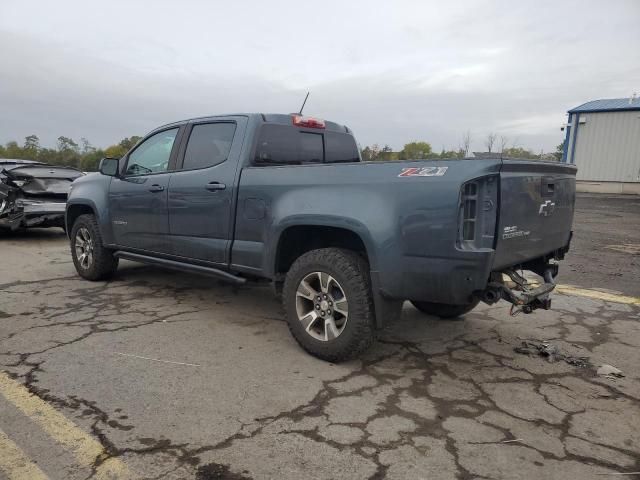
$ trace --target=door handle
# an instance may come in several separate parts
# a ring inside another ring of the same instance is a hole
[[[205,187],[207,190],[212,191],[217,191],[226,189],[226,185],[222,183],[218,182],[209,182]]]
[[[150,192],[160,192],[164,190],[164,187],[160,185],[156,184],[153,184],[149,189]]]

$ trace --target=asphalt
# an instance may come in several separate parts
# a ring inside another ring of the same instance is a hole
[[[0,237],[0,473],[0,478],[102,478],[223,479],[425,479],[476,478],[601,479],[610,474],[640,472],[640,316],[637,242],[640,223],[637,198],[578,197],[574,245],[564,264],[560,281],[576,287],[553,297],[554,310],[510,317],[507,305],[480,306],[461,321],[439,321],[405,305],[402,318],[382,332],[373,347],[362,359],[334,366],[306,355],[289,335],[280,308],[266,284],[235,288],[208,279],[124,262],[113,281],[92,283],[77,278],[69,256],[66,237],[57,230],[38,230]],[[603,377],[595,372],[604,363],[620,368],[624,377]]]

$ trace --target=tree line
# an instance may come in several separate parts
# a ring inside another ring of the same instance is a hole
[[[104,149],[93,147],[86,138],[81,138],[79,143],[68,137],[62,136],[58,137],[56,148],[41,147],[38,135],[28,135],[21,146],[14,140],[0,146],[0,158],[10,158],[35,160],[54,165],[70,166],[85,171],[96,171],[100,160],[104,157],[121,157],[138,142],[141,137],[133,136],[123,139],[118,143]],[[380,147],[377,143],[361,149],[362,160],[369,161],[402,160],[411,159],[452,159],[469,157],[472,153],[470,150],[472,137],[470,132],[466,132],[462,137],[459,147],[450,151],[443,148],[440,152],[433,151],[431,144],[424,141],[406,143],[401,151],[394,151],[387,145]],[[483,154],[490,153],[503,156],[528,159],[561,160],[564,142],[557,147],[555,152],[545,154],[541,152],[537,154],[512,142],[505,137],[490,132],[482,143],[485,149]]]
[[[25,159],[39,161],[54,165],[70,166],[85,171],[96,171],[100,160],[104,157],[121,157],[132,147],[136,144],[141,137],[133,136],[123,139],[118,143],[104,149],[93,147],[86,138],[81,138],[79,143],[68,137],[62,136],[58,137],[56,148],[41,147],[38,135],[28,135],[21,146],[17,141],[10,141],[4,145],[0,145],[0,158]]]
[[[405,144],[402,150],[394,152],[389,145],[382,146],[375,144],[361,148],[362,160],[369,161],[402,160],[411,159],[445,159],[468,158],[474,153],[470,151],[472,140],[471,132],[467,131],[463,135],[457,149],[448,150],[444,148],[439,152],[433,151],[431,144],[424,141],[416,141]],[[484,140],[482,155],[491,154],[507,157],[540,160],[552,160],[561,161],[563,152],[564,141],[556,147],[555,152],[542,152],[536,153],[531,150],[518,145],[516,141],[511,142],[507,137],[498,135],[494,133],[489,133]]]

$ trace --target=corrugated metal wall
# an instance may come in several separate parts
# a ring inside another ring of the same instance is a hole
[[[578,168],[577,180],[613,181],[624,182],[640,182],[640,111],[580,113],[580,121],[586,118],[586,123],[579,123],[573,161]]]

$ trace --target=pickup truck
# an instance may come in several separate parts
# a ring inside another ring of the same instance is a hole
[[[220,278],[239,285],[254,279],[268,279],[282,298],[287,323],[294,338],[309,354],[334,363],[355,357],[371,345],[378,330],[398,316],[406,299],[424,314],[451,319],[472,310],[480,301],[491,304],[503,299],[513,304],[511,308],[528,314],[537,308],[548,308],[559,264],[570,245],[575,195],[575,166],[560,163],[496,158],[413,161],[362,162],[352,131],[343,125],[297,114],[263,114],[257,113],[196,118],[165,125],[149,133],[121,159],[103,158],[98,172],[75,180],[67,201],[65,221],[77,274],[88,280],[103,280],[114,273],[121,258]],[[525,270],[538,274],[543,281],[531,284],[523,274]]]

